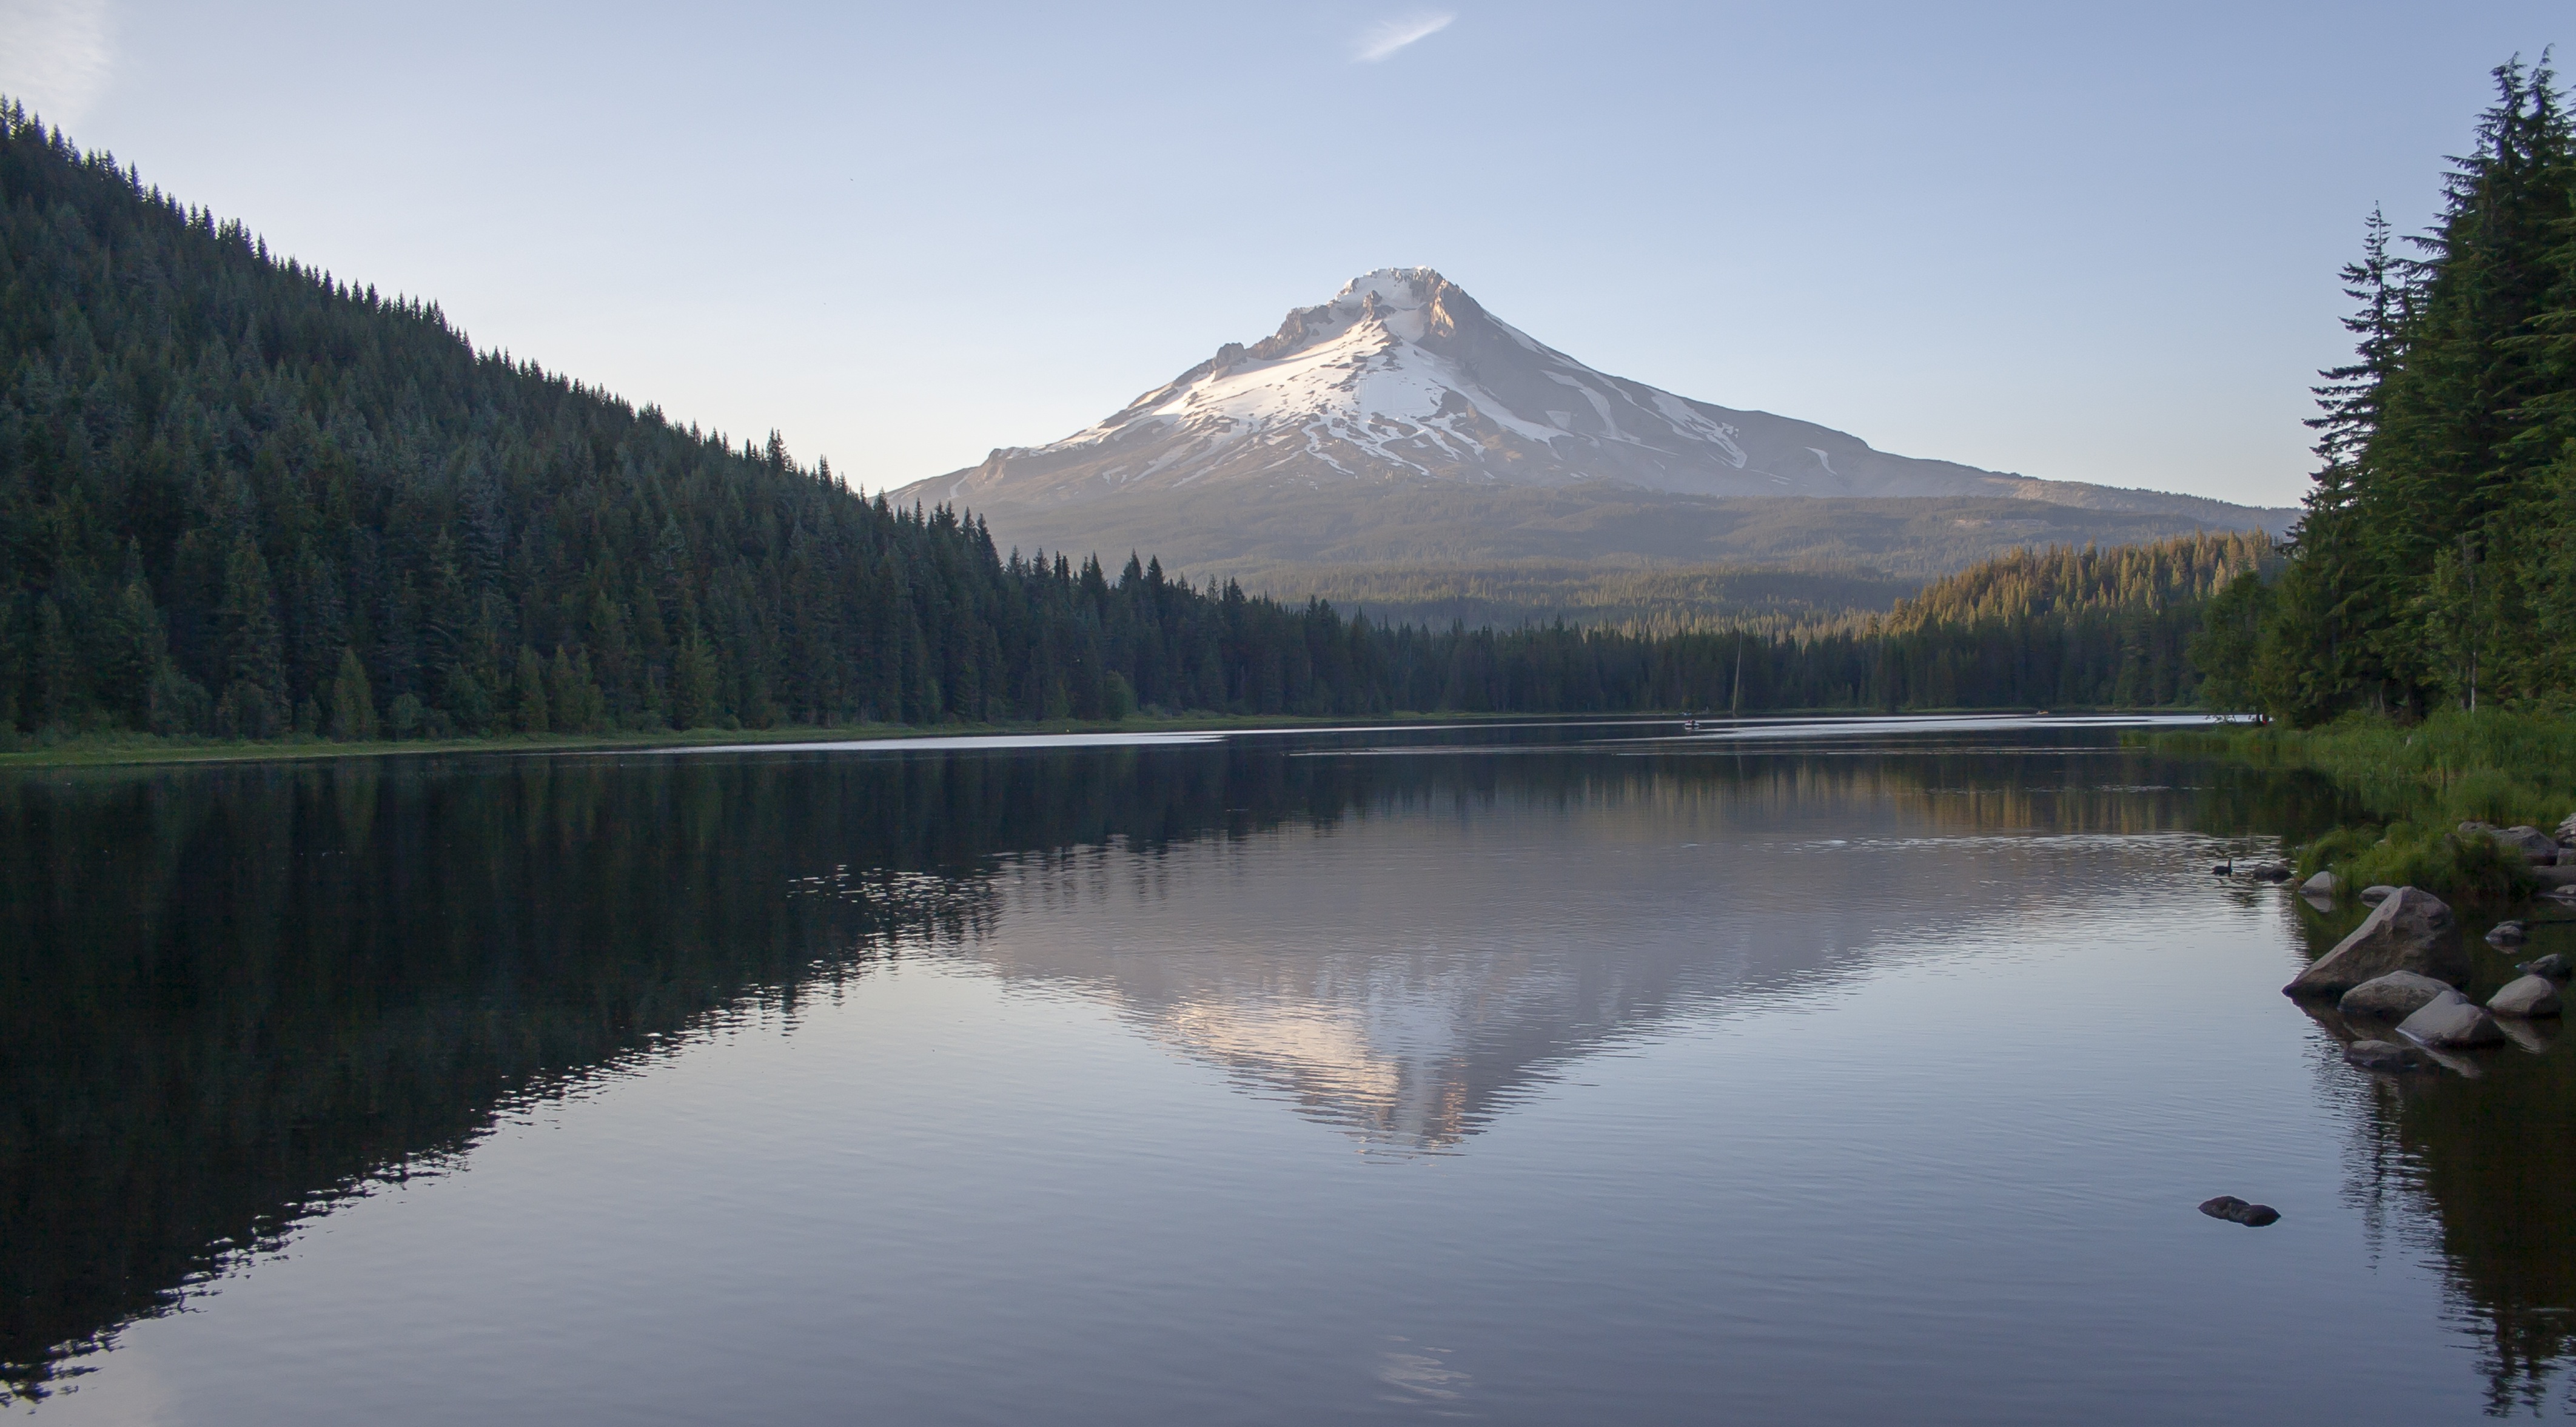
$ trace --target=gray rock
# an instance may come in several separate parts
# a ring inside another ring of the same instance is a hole
[[[2340,883],[2330,871],[2320,871],[2303,883],[2300,890],[2303,895],[2332,899],[2336,894]]]
[[[2557,835],[2562,843],[2576,843],[2576,815],[2572,815],[2560,823],[2556,830]]]
[[[2466,820],[2457,825],[2457,833],[2463,836],[2472,836],[2476,835],[2495,836],[2501,831],[2495,824],[2477,820]]]
[[[2455,933],[2455,918],[2446,904],[2421,889],[2402,887],[2393,890],[2350,935],[2282,989],[2291,996],[2339,996],[2362,983],[2395,971],[2412,971],[2455,986],[2467,982],[2472,970],[2468,954]]]
[[[2362,1040],[2344,1047],[2344,1056],[2347,1062],[2362,1069],[2394,1073],[2425,1071],[2436,1068],[2433,1060],[2421,1049],[2401,1043],[2382,1040]]]
[[[2576,963],[2571,963],[2565,955],[2558,953],[2551,953],[2517,965],[2516,970],[2527,975],[2544,977],[2562,985],[2576,978]]]
[[[2495,1044],[2505,1038],[2488,1012],[2455,991],[2449,989],[2406,1018],[2397,1028],[2400,1034],[2426,1047],[2451,1048]]]
[[[2535,865],[2528,868],[2528,875],[2540,889],[2547,891],[2576,886],[2576,864],[2561,864],[2553,865]]]
[[[2524,975],[2500,988],[2487,1004],[2487,1009],[2496,1015],[2528,1019],[2560,1015],[2561,1005],[2557,982],[2540,975]]]
[[[2524,825],[2505,829],[2494,835],[2499,842],[2521,853],[2527,862],[2535,867],[2554,865],[2560,861],[2559,845],[2553,836],[2534,827]]]
[[[2234,1196],[2220,1196],[2202,1203],[2199,1207],[2204,1214],[2253,1227],[2262,1227],[2278,1221],[2280,1214],[2270,1206],[2250,1203]]]
[[[2485,935],[2485,940],[2491,945],[2501,948],[2520,945],[2527,940],[2527,929],[2524,922],[2517,920],[2498,921]]]
[[[2442,981],[2410,971],[2397,971],[2367,981],[2344,993],[2336,1008],[2347,1017],[2362,1016],[2390,1022],[2402,1021],[2441,995],[2452,992],[2453,988]]]
[[[2363,889],[2357,898],[2364,904],[2377,905],[2398,889],[2385,885],[2372,885]]]

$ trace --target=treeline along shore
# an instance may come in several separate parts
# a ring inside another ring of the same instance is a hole
[[[2576,797],[2576,407],[2576,145],[2564,93],[2550,70],[2509,63],[2494,70],[2495,100],[2478,119],[2472,146],[2443,178],[2443,204],[2430,230],[2399,241],[2377,213],[2367,220],[2360,259],[2345,269],[2356,355],[2317,388],[2320,469],[2293,537],[2256,578],[2229,583],[2210,600],[2193,657],[2213,706],[2266,713],[2271,725],[2181,738],[2247,759],[2317,768],[2357,792],[2373,817],[2301,848],[2300,875],[2326,870],[2352,885],[2408,883],[2490,900],[2529,890],[2539,874],[2481,830],[2486,825],[2560,826]]]
[[[2357,355],[2318,388],[2321,467],[2277,577],[2235,585],[2216,602],[2200,657],[2215,700],[2304,728],[2351,715],[2418,718],[2448,707],[2467,712],[2504,705],[2564,713],[2576,676],[2576,402],[2576,145],[2553,73],[2509,64],[2496,70],[2497,99],[2478,121],[2473,147],[2444,178],[2444,204],[2431,230],[2398,243],[2378,214],[2369,218],[2361,258],[2346,269]]]
[[[273,253],[245,227],[182,203],[11,105],[0,113],[0,319],[10,359],[0,391],[0,739],[17,748],[89,738],[370,740],[742,728],[1118,719],[1131,713],[1352,716],[1407,710],[1517,713],[2186,704],[2199,681],[2184,653],[2204,599],[2264,554],[2259,536],[2210,536],[2130,550],[2027,552],[1940,582],[1881,619],[1792,631],[1651,634],[1558,626],[1510,630],[1402,627],[1166,576],[1157,562],[1001,550],[971,513],[870,502],[771,439],[741,444],[473,344],[431,303],[381,294]]]

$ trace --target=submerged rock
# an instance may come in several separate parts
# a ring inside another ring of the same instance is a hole
[[[2576,963],[2571,963],[2567,957],[2559,953],[2551,953],[2517,965],[2514,969],[2526,975],[2543,977],[2563,985],[2576,976]]]
[[[2302,895],[2331,899],[2336,895],[2340,884],[2338,880],[2330,871],[2320,871],[2309,878],[2300,888]]]
[[[2291,996],[2338,996],[2367,981],[2398,971],[2411,971],[2455,986],[2466,982],[2472,969],[2467,952],[2454,934],[2455,920],[2449,906],[2419,888],[2393,888],[2355,931],[2282,989]]]
[[[2442,981],[2410,971],[2398,971],[2371,979],[2345,992],[2338,1003],[2338,1010],[2347,1017],[2364,1016],[2387,1021],[2401,1021],[2441,995],[2452,991],[2452,987]]]
[[[2281,1216],[2278,1211],[2267,1205],[2251,1203],[2233,1196],[2220,1196],[2202,1203],[2199,1207],[2204,1214],[2253,1227],[2265,1226],[2278,1221]]]
[[[2526,974],[2500,988],[2487,1004],[2487,1009],[2498,1016],[2529,1018],[2560,1015],[2561,1003],[2557,982],[2545,976]]]
[[[2456,1048],[2495,1044],[2505,1038],[2490,1013],[2454,990],[2447,989],[2410,1015],[2397,1026],[2400,1034],[2430,1048]]]
[[[2343,1049],[2346,1062],[2362,1069],[2393,1073],[2424,1071],[2434,1069],[2436,1063],[2423,1050],[2403,1043],[2374,1039],[2354,1042]]]

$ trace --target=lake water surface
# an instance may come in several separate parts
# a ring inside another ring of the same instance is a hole
[[[1694,738],[1620,723],[612,755],[487,756],[14,776],[0,800],[0,1344],[9,1410],[50,1423],[1304,1423],[1343,1419],[1552,1423],[2443,1422],[2568,1414],[2576,1326],[2576,1059],[2553,1026],[2436,1078],[2374,1080],[2277,988],[2351,920],[2209,875],[2215,853],[2269,849],[2345,812],[2318,782],[2120,749],[2110,726],[2065,721],[1757,727]],[[2250,1231],[2195,1212],[2223,1192],[2279,1206],[2280,1224]]]

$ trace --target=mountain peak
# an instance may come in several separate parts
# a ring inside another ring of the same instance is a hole
[[[2187,499],[2050,482],[1879,452],[1855,436],[1812,423],[1697,401],[1598,371],[1496,318],[1434,268],[1389,266],[1354,277],[1324,303],[1290,310],[1275,333],[1247,346],[1236,342],[1094,425],[1041,448],[998,450],[980,466],[908,487],[906,495],[985,506],[1034,507],[1240,485],[1324,490],[1355,484],[1652,490],[1692,496],[2008,496],[2131,508],[2130,496],[2155,504]]]
[[[1408,310],[1427,305],[1439,290],[1454,287],[1437,270],[1427,267],[1391,267],[1374,270],[1351,279],[1333,296],[1332,305],[1357,304],[1373,294],[1384,307]]]

